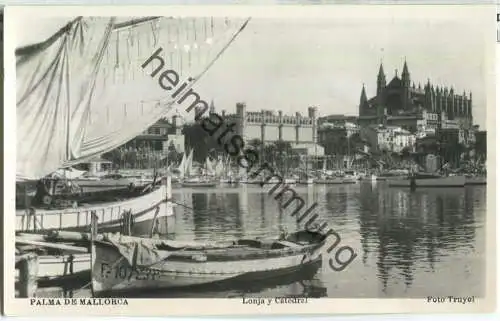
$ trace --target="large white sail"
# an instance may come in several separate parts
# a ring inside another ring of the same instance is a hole
[[[200,78],[221,55],[244,27],[248,20],[231,20],[220,18],[141,18],[120,22],[112,18],[76,18],[45,42],[16,50],[17,96],[17,179],[37,179],[60,168],[76,164],[118,147],[139,134],[168,113],[171,108]],[[160,66],[159,60],[142,66],[155,51],[162,49],[158,54],[164,61],[164,70],[174,70],[179,76],[179,86],[171,89],[179,91],[177,95],[160,87],[157,79],[160,72],[153,79],[150,74]],[[195,100],[190,97],[181,105],[187,107]],[[191,76],[191,80],[183,89],[179,89]]]

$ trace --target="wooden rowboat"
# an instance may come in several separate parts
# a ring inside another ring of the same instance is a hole
[[[75,208],[71,208],[51,210],[37,209],[20,210],[16,211],[16,232],[40,232],[52,230],[85,230],[90,228],[91,218],[91,214],[95,213],[98,218],[99,226],[109,228],[118,227],[122,222],[122,216],[125,211],[131,211],[134,222],[140,222],[154,219],[156,217],[167,216],[173,214],[170,209],[168,203],[164,202],[167,196],[167,187],[163,185],[143,195],[122,201],[110,202],[92,206],[82,206]]]
[[[279,276],[283,277],[301,270],[315,268],[315,272],[321,267],[322,257],[321,251],[326,241],[326,237],[316,232],[299,231],[282,240],[275,239],[265,240],[243,239],[227,244],[216,243],[212,244],[190,244],[109,234],[92,241],[91,251],[92,289],[95,296],[102,296],[135,290],[151,290],[189,288],[211,285],[232,284],[260,281]]]

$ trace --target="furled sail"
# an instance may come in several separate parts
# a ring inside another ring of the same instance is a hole
[[[118,147],[138,135],[168,113],[171,109],[224,52],[246,25],[249,19],[199,18],[182,18],[160,17],[139,18],[121,22],[113,18],[76,18],[45,42],[16,50],[17,98],[17,179],[37,179],[62,167],[74,165]],[[161,72],[168,69],[173,70],[179,75],[178,86],[169,91],[159,86],[158,78]],[[186,108],[195,100],[189,97],[180,105]],[[149,64],[145,63],[156,51],[159,58],[151,60]],[[163,68],[152,78],[152,73],[161,65],[163,60]]]

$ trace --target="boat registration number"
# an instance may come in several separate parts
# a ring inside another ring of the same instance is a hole
[[[154,280],[159,279],[160,271],[150,269],[146,268],[134,268],[130,266],[126,265],[118,265],[112,266],[106,263],[101,263],[101,278],[112,278],[124,280],[133,280],[131,279],[140,280]]]

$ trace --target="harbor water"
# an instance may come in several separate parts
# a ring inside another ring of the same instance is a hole
[[[137,297],[196,297],[200,298],[297,296],[343,298],[421,298],[429,296],[471,296],[482,297],[485,293],[486,256],[485,252],[486,186],[479,186],[460,188],[433,188],[416,190],[389,188],[384,182],[370,183],[361,183],[345,185],[296,185],[295,190],[309,206],[317,202],[315,213],[342,237],[342,245],[350,245],[358,255],[344,271],[336,272],[330,268],[326,258],[320,271],[312,278],[304,280],[274,280],[272,284],[254,284],[249,288],[227,291],[188,292],[168,291],[157,293],[137,293]],[[232,240],[242,237],[275,237],[283,228],[290,232],[298,229],[299,225],[291,214],[296,206],[292,204],[285,208],[268,192],[268,188],[254,185],[235,187],[173,189],[175,203],[184,204],[175,206],[175,216],[161,222],[168,232],[167,238],[178,240]],[[63,295],[79,297],[91,295],[88,290],[67,292]]]

